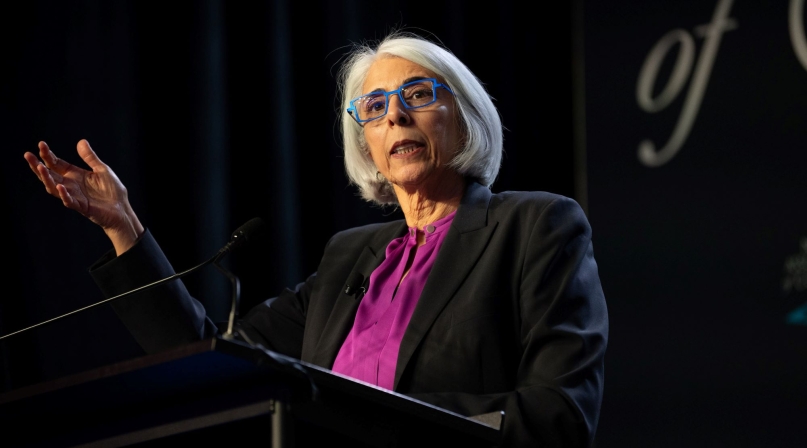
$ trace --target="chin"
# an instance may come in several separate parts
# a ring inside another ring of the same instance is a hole
[[[430,178],[434,171],[433,169],[425,167],[409,167],[390,174],[394,180],[395,178],[395,183],[402,186],[415,186],[421,184]]]

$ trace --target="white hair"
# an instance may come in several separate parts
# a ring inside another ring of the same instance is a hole
[[[489,187],[497,176],[501,164],[503,139],[501,120],[491,98],[475,75],[450,51],[419,36],[400,32],[395,32],[386,37],[374,48],[367,44],[357,44],[347,57],[339,72],[339,89],[342,99],[342,108],[339,114],[341,120],[346,171],[350,181],[358,187],[363,198],[382,205],[398,203],[397,198],[389,181],[377,178],[377,169],[369,154],[362,127],[346,113],[350,101],[362,94],[361,90],[371,66],[378,58],[385,56],[395,56],[411,61],[435,73],[454,92],[464,145],[448,165],[462,175]]]

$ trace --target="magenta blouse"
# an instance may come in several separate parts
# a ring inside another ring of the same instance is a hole
[[[386,258],[371,274],[368,290],[360,304],[353,325],[336,358],[331,370],[386,389],[393,390],[398,353],[403,336],[447,232],[457,212],[453,212],[447,216],[420,230],[412,227],[405,236],[392,240],[386,248]],[[415,257],[405,278],[399,284],[411,252],[416,249]],[[417,247],[416,232],[425,234],[424,246]]]

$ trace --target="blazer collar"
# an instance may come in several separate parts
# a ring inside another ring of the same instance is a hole
[[[352,327],[357,310],[361,300],[354,294],[347,294],[343,287],[338,291],[333,291],[337,296],[330,315],[325,326],[318,339],[311,362],[315,364],[330,368],[333,364],[344,340]],[[364,279],[369,279],[370,275],[385,259],[387,245],[394,239],[404,235],[407,229],[406,222],[402,221],[385,226],[374,235],[371,242],[365,246],[346,279],[352,279],[359,275]]]
[[[469,181],[466,191],[430,273],[407,328],[400,346],[396,368],[394,386],[396,390],[401,377],[414,352],[431,326],[467,276],[485,249],[497,224],[488,222],[488,207],[492,194],[489,189],[475,182]]]
[[[437,317],[467,276],[486,246],[496,226],[488,223],[488,207],[492,194],[490,189],[470,180],[466,191],[442,246],[403,338],[399,351],[394,384],[396,388],[404,370],[415,350]],[[329,367],[333,365],[340,348],[352,326],[360,301],[343,290],[338,292],[335,304],[317,343],[311,360],[313,364]],[[387,246],[391,240],[404,235],[407,230],[405,220],[399,224],[384,227],[363,250],[347,278],[354,278],[356,272],[366,279],[384,261]]]
[[[466,191],[453,222],[451,226],[462,234],[483,228],[487,225],[488,209],[489,204],[492,194],[489,189],[474,181],[469,181]]]

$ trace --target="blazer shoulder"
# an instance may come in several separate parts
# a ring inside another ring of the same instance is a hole
[[[493,194],[490,203],[490,210],[493,215],[500,214],[525,213],[542,215],[548,212],[551,214],[563,214],[581,217],[585,220],[585,214],[577,201],[569,197],[554,193],[542,191],[506,191]]]

